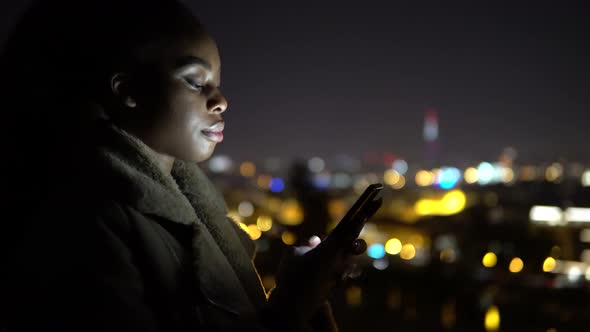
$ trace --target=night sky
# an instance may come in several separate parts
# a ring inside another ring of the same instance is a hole
[[[231,105],[226,114],[225,140],[216,151],[235,158],[259,160],[273,156],[288,158],[348,154],[360,157],[368,151],[388,152],[419,162],[424,156],[425,146],[422,136],[422,124],[426,107],[439,109],[440,133],[438,158],[441,163],[457,164],[480,160],[496,160],[504,147],[513,146],[518,150],[520,162],[552,161],[561,158],[590,162],[588,150],[590,119],[589,11],[580,3],[562,1],[503,3],[488,1],[453,2],[449,1],[356,1],[217,1],[193,2],[195,11],[219,44],[222,58],[222,88]],[[18,0],[5,0],[0,6],[0,38],[4,38],[25,4]]]

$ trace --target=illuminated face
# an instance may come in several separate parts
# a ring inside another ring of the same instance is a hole
[[[140,89],[137,100],[138,115],[132,121],[143,124],[136,126],[135,134],[157,152],[186,161],[200,162],[209,158],[213,152],[216,144],[222,141],[224,124],[222,114],[227,109],[227,101],[220,91],[220,60],[216,44],[205,32],[197,32],[194,37],[185,38],[174,47],[165,50],[163,60],[157,66],[156,70],[141,75],[141,81],[137,82]]]

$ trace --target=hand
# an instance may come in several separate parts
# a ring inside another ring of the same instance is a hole
[[[345,239],[338,237],[328,237],[323,241],[316,236],[310,238],[306,246],[296,247],[290,247],[289,251],[282,259],[277,276],[277,286],[271,293],[268,304],[273,307],[275,311],[280,312],[292,319],[300,321],[307,321],[327,300],[332,290],[343,278],[353,256],[364,253],[366,249],[366,244],[364,240],[354,237]],[[382,202],[377,202],[362,218],[368,219],[377,211]]]

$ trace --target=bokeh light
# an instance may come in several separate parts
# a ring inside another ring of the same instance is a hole
[[[521,272],[524,266],[524,263],[521,258],[517,257],[514,257],[511,261],[509,265],[509,271],[513,273],[517,273]]]
[[[431,171],[421,170],[417,172],[415,177],[415,181],[417,185],[423,187],[432,185],[434,181],[434,175]]]
[[[325,163],[323,159],[319,157],[314,157],[308,160],[308,168],[311,172],[315,173],[319,173],[323,171],[325,167]]]
[[[477,170],[478,172],[478,183],[482,185],[485,185],[491,183],[495,175],[495,170],[492,164],[485,162],[481,162],[483,163],[480,163]]]
[[[556,264],[556,260],[555,259],[551,257],[547,257],[544,261],[543,266],[543,271],[546,272],[552,272],[555,268]]]
[[[296,240],[296,236],[292,232],[286,231],[282,233],[281,238],[284,244],[288,245],[292,245],[295,244]]]
[[[400,240],[396,238],[392,238],[387,241],[385,247],[386,252],[391,255],[395,255],[399,254],[402,248],[402,244]]]
[[[245,161],[246,162],[242,162],[240,166],[240,174],[245,177],[250,177],[254,176],[256,172],[256,168],[255,164],[251,162]]]
[[[486,331],[489,332],[494,332],[499,331],[501,322],[500,313],[498,307],[494,305],[487,309],[487,310],[485,314],[484,321],[484,326]]]
[[[465,182],[469,184],[473,184],[477,182],[479,178],[477,169],[473,167],[470,167],[465,170],[464,175]]]
[[[405,175],[405,174],[408,170],[408,165],[406,161],[402,159],[398,159],[392,164],[392,168],[396,171],[401,175]]]
[[[497,263],[497,258],[496,254],[492,252],[487,252],[483,257],[482,262],[483,266],[489,268],[494,267]]]
[[[254,212],[254,207],[252,203],[248,201],[244,201],[240,203],[238,207],[238,212],[240,216],[245,217],[250,217]]]
[[[270,191],[275,192],[273,193],[278,193],[283,191],[285,186],[284,181],[280,178],[272,178],[270,182],[269,187]]]
[[[406,244],[404,245],[403,245],[401,250],[400,253],[400,257],[405,260],[410,260],[414,258],[416,254],[416,250],[413,244]]]
[[[254,224],[250,224],[252,225],[248,225],[248,233],[251,238],[251,239],[256,240],[260,238],[261,236],[261,232],[259,228]]]
[[[397,171],[390,169],[389,169],[384,172],[384,177],[383,177],[385,184],[392,186],[396,184],[399,180],[401,176]]]
[[[384,257],[386,253],[385,248],[382,244],[378,243],[377,243],[370,245],[367,250],[367,255],[372,258],[375,259],[380,259]]]
[[[297,200],[293,199],[286,199],[281,205],[279,216],[281,222],[286,225],[295,226],[301,224],[304,216],[302,207]]]
[[[392,184],[392,188],[397,190],[401,189],[405,186],[406,182],[405,178],[404,176],[400,176],[399,180],[393,185]]]
[[[262,215],[258,217],[257,220],[256,224],[259,230],[265,232],[265,231],[269,231],[272,228],[273,224],[272,218],[269,216],[264,216]]]

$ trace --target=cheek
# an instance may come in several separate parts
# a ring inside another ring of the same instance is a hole
[[[200,161],[209,157],[216,144],[201,134],[201,130],[211,124],[207,114],[205,100],[197,95],[187,95],[185,94],[177,96],[171,106],[172,111],[171,118],[172,125],[169,129],[174,137],[177,157],[187,160]]]

